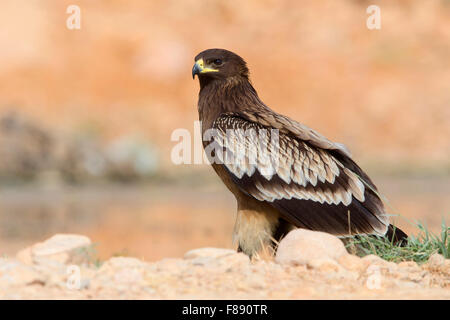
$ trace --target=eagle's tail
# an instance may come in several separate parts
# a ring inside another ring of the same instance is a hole
[[[404,246],[407,244],[408,240],[408,235],[403,231],[399,228],[390,224],[387,231],[385,235],[389,240],[390,241],[396,245]]]

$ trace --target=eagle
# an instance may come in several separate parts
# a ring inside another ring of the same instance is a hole
[[[249,78],[249,70],[243,58],[233,52],[223,49],[209,49],[197,54],[192,71],[192,77],[198,76],[200,87],[198,102],[199,119],[201,123],[204,150],[214,170],[226,186],[234,195],[237,201],[237,214],[232,238],[238,246],[238,251],[253,256],[264,248],[275,248],[278,241],[292,229],[299,228],[325,232],[344,238],[355,235],[373,235],[386,236],[398,243],[408,237],[403,231],[391,225],[376,187],[366,173],[353,161],[349,152],[344,145],[332,142],[316,131],[288,117],[274,111],[261,101]]]

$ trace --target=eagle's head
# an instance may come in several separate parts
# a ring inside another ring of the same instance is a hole
[[[207,82],[216,79],[226,79],[239,77],[247,79],[249,72],[245,61],[238,55],[230,51],[223,49],[208,49],[198,54],[195,58],[195,63],[192,70],[192,76],[198,75],[200,82]]]

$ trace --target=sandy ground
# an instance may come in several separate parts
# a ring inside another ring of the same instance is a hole
[[[106,261],[100,266],[92,264],[87,253],[90,241],[87,237],[74,235],[60,235],[21,251],[13,258],[0,258],[0,299],[7,299],[450,299],[450,261],[439,255],[432,256],[428,262],[420,266],[413,262],[391,263],[374,256],[369,256],[362,258],[346,254],[335,260],[327,259],[313,260],[305,264],[285,263],[279,259],[250,259],[246,256],[233,250],[208,248],[193,250],[185,254],[183,258],[164,259],[151,263],[128,257],[114,257]]]

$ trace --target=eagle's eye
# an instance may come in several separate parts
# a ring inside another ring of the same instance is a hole
[[[221,59],[216,59],[212,62],[216,65],[221,65],[223,63]]]

